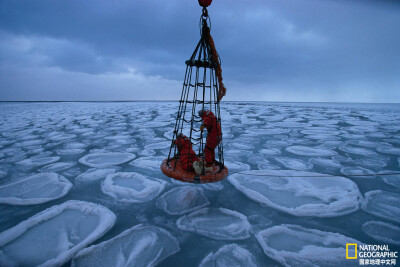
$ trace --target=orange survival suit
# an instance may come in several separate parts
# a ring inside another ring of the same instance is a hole
[[[210,166],[214,163],[215,159],[215,148],[217,147],[221,140],[222,135],[221,128],[221,127],[216,117],[211,111],[207,110],[201,110],[198,115],[202,118],[203,122],[202,127],[201,125],[201,130],[203,130],[204,126],[207,130],[208,134],[207,134],[205,150],[205,156],[206,166]]]
[[[182,165],[182,168],[187,171],[194,171],[193,166],[194,162],[199,160],[196,155],[192,148],[192,144],[190,140],[184,135],[183,134],[179,134],[174,142],[174,143],[177,147],[178,151],[179,152]]]

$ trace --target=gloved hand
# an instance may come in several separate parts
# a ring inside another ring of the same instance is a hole
[[[203,123],[200,127],[200,131],[203,131],[205,127],[205,125]]]

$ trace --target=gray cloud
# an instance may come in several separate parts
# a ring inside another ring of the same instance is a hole
[[[201,10],[196,1],[53,1],[3,1],[0,6],[0,100],[78,100],[83,96],[84,100],[163,99],[175,99],[173,91],[179,92],[185,69],[184,62],[190,55],[199,38],[198,22]],[[341,101],[392,102],[400,98],[400,35],[397,28],[400,23],[400,3],[392,1],[348,1],[340,0],[260,1],[232,1],[215,1],[209,9],[212,22],[212,33],[223,64],[223,72],[228,91],[227,99],[265,100],[300,101]],[[85,92],[80,94],[71,94],[72,86],[74,90]],[[40,81],[44,79],[52,81],[50,85]],[[107,92],[118,92],[118,97]],[[168,88],[159,90],[155,86]],[[57,75],[56,79],[47,75]]]

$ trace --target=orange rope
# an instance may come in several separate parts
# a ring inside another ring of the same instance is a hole
[[[217,78],[219,86],[218,99],[218,101],[220,101],[226,93],[226,87],[224,86],[221,67],[219,63],[218,53],[217,53],[213,39],[210,33],[210,28],[206,25],[204,25],[204,29],[203,27],[206,39],[207,42],[210,47],[212,56],[212,61],[216,63],[217,64],[216,71]]]

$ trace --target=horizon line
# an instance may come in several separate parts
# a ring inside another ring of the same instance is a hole
[[[75,102],[80,103],[84,102],[95,103],[118,102],[179,102],[179,100],[0,100],[0,103],[60,103],[64,102],[71,103]],[[400,104],[400,102],[357,102],[337,101],[339,102],[333,101],[334,102],[326,101],[276,101],[250,100],[251,101],[236,100],[222,101],[225,102],[238,102],[259,103],[263,102],[270,103],[329,103],[352,104]]]

